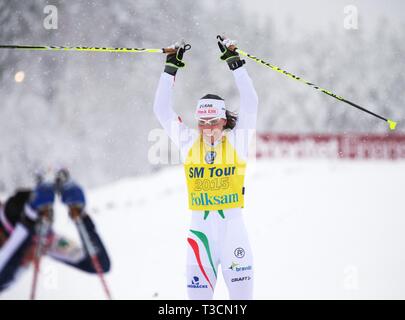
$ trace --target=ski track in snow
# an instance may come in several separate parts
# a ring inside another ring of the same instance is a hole
[[[272,160],[253,163],[248,169],[246,180],[246,194],[244,214],[254,254],[255,284],[254,299],[344,299],[405,298],[404,258],[405,246],[404,235],[405,225],[403,193],[405,189],[405,162],[321,160]],[[186,239],[190,216],[187,207],[186,188],[182,166],[168,168],[150,176],[128,178],[87,192],[88,208],[109,251],[112,261],[112,272],[105,276],[115,299],[186,299]],[[41,299],[105,299],[104,293],[98,278],[45,258],[42,262],[37,296]],[[22,274],[14,286],[1,295],[0,299],[28,299],[32,278],[32,268]],[[78,235],[63,206],[57,203],[55,229],[59,232],[78,240]],[[220,275],[214,299],[227,299],[227,290]]]

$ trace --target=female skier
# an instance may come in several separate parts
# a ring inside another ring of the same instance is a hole
[[[51,212],[55,196],[55,184],[41,183],[34,190],[26,189],[17,191],[14,195],[7,200],[4,206],[0,205],[0,292],[7,288],[14,282],[21,271],[28,268],[34,258],[37,241],[36,233],[41,215]],[[97,251],[97,256],[103,272],[108,272],[110,268],[110,261],[106,250],[99,236],[91,219],[85,210],[85,197],[81,187],[71,180],[66,180],[69,176],[65,176],[64,183],[58,186],[58,191],[64,204],[69,207],[69,211],[72,219],[79,215],[82,219],[84,227]],[[96,273],[89,253],[84,249],[65,237],[54,233],[51,228],[47,234],[47,240],[45,254],[56,260],[83,271],[91,273]]]
[[[240,94],[240,109],[238,115],[228,111],[224,100],[217,95],[207,94],[198,101],[195,113],[198,124],[197,134],[189,135],[190,131],[173,109],[172,99],[174,80],[177,70],[185,66],[182,60],[184,52],[188,49],[186,45],[170,47],[177,49],[176,53],[168,54],[164,71],[160,78],[154,102],[154,112],[160,123],[173,142],[178,146],[184,165],[187,185],[189,207],[192,211],[191,225],[188,238],[187,267],[187,291],[190,299],[212,299],[217,279],[219,264],[228,289],[230,299],[252,299],[253,284],[253,267],[252,254],[242,215],[244,203],[244,178],[249,142],[256,127],[258,98],[250,78],[236,50],[234,41],[221,38],[218,44],[222,60],[226,61],[233,75]]]

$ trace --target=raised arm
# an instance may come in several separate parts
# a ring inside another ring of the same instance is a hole
[[[187,128],[182,122],[180,118],[176,113],[173,108],[173,96],[174,76],[165,72],[161,74],[160,78],[156,92],[154,101],[153,110],[155,115],[167,134],[174,142],[178,142],[178,134],[181,128],[182,127]]]
[[[252,82],[246,70],[243,66],[246,61],[240,59],[239,55],[236,51],[236,41],[217,36],[220,41],[217,43],[222,54],[220,58],[228,63],[228,65],[233,74],[240,96],[240,107],[237,124],[236,123],[235,129],[255,129],[256,127],[257,112],[258,106],[258,97]]]
[[[185,148],[189,145],[191,131],[182,121],[173,108],[173,89],[177,70],[185,66],[185,64],[182,60],[183,54],[187,49],[187,45],[180,46],[179,48],[177,43],[176,45],[171,46],[177,50],[173,53],[169,53],[167,57],[164,71],[161,76],[159,81],[154,100],[153,111],[166,133],[177,147],[183,152]]]
[[[236,51],[235,41],[218,36],[219,40],[218,45],[222,54],[220,58],[227,62],[229,68],[232,72],[240,95],[240,108],[238,113],[236,125],[229,136],[231,141],[239,153],[240,154],[247,158],[250,141],[256,129],[258,106],[258,97],[252,81],[244,67],[245,61],[240,59],[239,55]]]
[[[244,67],[240,67],[232,72],[240,95],[240,108],[239,112],[238,121],[235,127],[237,129],[256,129],[256,125],[258,108],[258,97],[255,89],[253,85],[252,81]]]

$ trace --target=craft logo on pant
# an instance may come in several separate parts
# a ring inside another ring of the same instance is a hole
[[[249,276],[244,276],[246,277],[233,278],[232,277],[231,282],[246,281],[251,280],[251,277]]]
[[[198,289],[203,288],[208,288],[208,286],[207,285],[203,285],[199,283],[199,277],[195,276],[194,276],[191,281],[191,284],[188,285],[188,288],[194,288]]]

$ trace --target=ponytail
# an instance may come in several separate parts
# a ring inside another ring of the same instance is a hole
[[[226,110],[226,118],[227,122],[225,126],[224,125],[224,130],[228,129],[231,130],[235,128],[238,118],[238,114],[230,111],[228,110]]]

